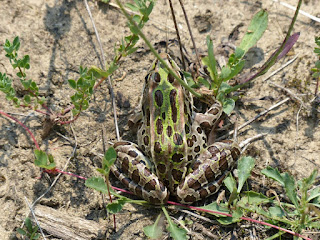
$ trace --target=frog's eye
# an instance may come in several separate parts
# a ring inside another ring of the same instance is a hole
[[[156,73],[153,73],[152,77],[151,77],[154,82],[159,83],[160,83],[160,74],[158,72],[154,72]]]

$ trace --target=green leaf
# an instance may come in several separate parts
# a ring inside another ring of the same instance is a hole
[[[27,235],[26,231],[20,228],[19,229],[18,227],[17,232],[22,235]]]
[[[268,177],[273,179],[280,183],[283,187],[285,184],[284,185],[284,180],[283,178],[278,170],[279,169],[275,169],[269,166],[267,166],[267,168],[262,170],[261,173]]]
[[[47,155],[44,151],[35,149],[37,150],[34,150],[35,157],[36,157],[35,161],[35,165],[41,168],[49,169],[50,170],[55,168],[56,166],[57,165],[53,162],[53,158],[52,155]]]
[[[208,205],[206,205],[200,208],[213,211],[218,212],[229,214],[229,210],[225,205],[221,204],[219,205],[215,202],[212,203]],[[218,217],[224,217],[224,215],[220,215],[222,214],[208,212],[208,213]]]
[[[223,111],[228,115],[232,112],[235,106],[235,101],[231,98],[227,98],[223,100]]]
[[[313,189],[309,192],[309,198],[308,196],[307,202],[309,202],[314,199],[320,196],[320,187],[317,187]]]
[[[308,178],[307,178],[303,180],[306,184],[308,189],[312,184],[313,184],[317,176],[318,172],[317,168],[316,170],[315,168]]]
[[[242,157],[238,162],[238,187],[237,191],[239,194],[241,190],[248,177],[251,175],[251,171],[255,165],[255,160],[251,157]]]
[[[24,100],[26,104],[26,105],[30,104],[31,100],[30,95],[26,95],[24,96]]]
[[[117,157],[117,154],[114,148],[113,147],[109,147],[104,156],[104,159],[103,164],[104,164],[103,168],[107,167],[110,168],[114,163]]]
[[[29,233],[32,233],[33,230],[32,225],[30,218],[27,217],[25,220],[25,224],[27,229]]]
[[[225,178],[223,182],[224,182],[225,185],[228,189],[231,194],[235,188],[236,190],[236,182],[232,175],[230,174],[229,173],[228,177]]]
[[[163,221],[160,221],[162,214],[159,214],[154,224],[152,225],[147,226],[143,228],[146,236],[152,239],[157,239],[161,237],[163,231],[162,227],[163,223]]]
[[[71,87],[71,88],[76,89],[77,85],[75,80],[71,79],[69,79],[68,82]]]
[[[138,12],[139,12],[139,8],[136,6],[130,3],[126,3],[125,6],[133,11]]]
[[[295,181],[293,177],[287,173],[285,173],[281,176],[283,176],[285,191],[286,189],[286,193],[289,198],[295,206],[297,209],[299,206],[296,190]]]
[[[272,206],[274,207],[270,207],[268,210],[268,215],[269,213],[270,217],[276,218],[274,217],[281,218],[285,217],[286,214],[285,213],[281,208],[282,207],[276,206]]]
[[[270,203],[273,201],[261,193],[259,193],[252,191],[247,191],[243,197],[238,201],[239,206],[244,207],[247,205],[258,205],[264,203]]]
[[[247,31],[240,44],[239,48],[246,52],[257,43],[257,42],[262,36],[267,27],[268,23],[268,13],[264,10],[260,10],[252,19]]]
[[[227,225],[234,223],[239,222],[241,221],[240,216],[241,218],[243,214],[241,209],[240,208],[236,209],[236,210],[232,212],[232,217],[221,217],[218,219],[217,220],[220,224]]]
[[[169,224],[168,231],[170,232],[170,236],[174,239],[177,240],[183,240],[187,239],[187,231],[184,229],[180,228],[175,224],[171,222]]]
[[[229,77],[231,73],[231,70],[229,66],[223,66],[221,70],[220,78],[224,81],[224,80],[229,78],[230,79]]]
[[[96,190],[105,194],[109,193],[108,192],[108,187],[103,178],[99,177],[90,177],[92,178],[88,178],[85,182],[85,186],[88,187],[92,188]]]
[[[119,199],[115,201],[111,203],[110,203],[106,206],[107,210],[110,214],[114,214],[120,212],[122,209],[124,205],[127,201],[128,200],[123,199]]]
[[[210,74],[210,76],[214,83],[217,84],[217,75],[218,77],[216,66],[216,62],[213,50],[213,44],[211,38],[210,40],[210,36],[207,36],[206,40],[208,49],[208,56],[203,58],[202,60],[203,64],[207,66]]]

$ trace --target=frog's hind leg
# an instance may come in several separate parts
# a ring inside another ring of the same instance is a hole
[[[117,153],[117,159],[111,169],[113,173],[129,190],[138,196],[154,204],[163,204],[168,200],[169,194],[167,189],[164,185],[152,171],[151,172],[152,167],[151,163],[138,147],[136,144],[129,142],[122,141],[114,144],[114,147]]]
[[[233,141],[227,140],[222,142],[217,142],[209,146],[206,150],[202,152],[198,158],[194,163],[192,167],[192,171],[186,176],[185,180],[181,183],[177,189],[177,195],[179,201],[186,204],[190,204],[194,202],[205,198],[217,192],[222,184],[223,180],[234,167],[240,155],[240,148],[238,144]]]

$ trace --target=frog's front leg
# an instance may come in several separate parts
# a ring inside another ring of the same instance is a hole
[[[151,203],[156,204],[162,204],[168,201],[169,195],[167,188],[163,184],[158,178],[151,170],[152,169],[152,165],[147,157],[141,151],[136,144],[130,142],[122,141],[114,144],[114,147],[117,153],[117,159],[111,169],[114,175],[133,193]]]
[[[205,198],[217,192],[221,185],[223,181],[228,174],[234,167],[240,155],[241,150],[239,145],[235,142],[230,140],[227,140],[222,142],[217,142],[209,146],[200,154],[198,158],[194,163],[190,172],[185,178],[185,180],[181,183],[177,189],[177,197],[179,201],[186,204],[190,204],[194,202]]]

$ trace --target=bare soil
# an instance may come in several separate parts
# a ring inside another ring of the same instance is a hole
[[[263,193],[277,185],[261,176],[260,170],[269,165],[291,173],[298,179],[308,176],[313,169],[320,167],[320,141],[319,106],[310,104],[315,88],[315,81],[311,76],[311,69],[316,61],[314,37],[320,32],[320,24],[300,14],[293,30],[302,34],[291,52],[271,69],[270,73],[298,54],[297,60],[266,81],[264,80],[269,73],[255,80],[243,91],[243,95],[237,102],[236,110],[239,126],[289,95],[277,87],[270,85],[271,81],[289,90],[302,100],[304,108],[299,101],[293,99],[272,111],[264,117],[239,131],[239,142],[261,133],[268,133],[264,138],[251,144],[245,154],[256,158],[256,166],[250,183],[255,190]],[[79,72],[79,66],[101,66],[101,55],[94,31],[83,1],[51,0],[0,0],[0,40],[1,48],[6,39],[13,40],[15,36],[20,36],[21,42],[20,54],[29,54],[31,59],[31,68],[27,75],[39,84],[43,95],[47,97],[49,106],[57,112],[70,105],[70,96],[74,93],[68,86],[67,79],[77,79]],[[55,126],[47,137],[41,138],[45,116],[23,108],[16,108],[5,100],[4,94],[0,94],[0,109],[12,115],[25,123],[35,135],[42,149],[54,155],[58,167],[62,169],[77,143],[76,156],[70,162],[66,170],[85,177],[98,176],[96,168],[101,166],[101,157],[103,153],[102,129],[106,130],[105,138],[107,142],[116,142],[114,120],[108,87],[106,82],[97,91],[88,108],[73,125]],[[253,15],[262,8],[269,11],[269,25],[263,37],[248,56],[249,64],[246,69],[261,66],[277,48],[283,40],[294,12],[271,0],[251,1],[225,0],[211,1],[196,0],[184,2],[195,38],[196,43],[201,52],[206,52],[205,36],[210,35],[214,42],[215,47],[219,46],[239,24],[243,24],[234,44],[239,44]],[[39,178],[42,171],[34,165],[34,145],[26,131],[8,118],[0,116],[0,239],[17,239],[16,229],[21,225],[29,210],[25,200],[32,202],[45,192],[53,180],[46,177]],[[126,205],[123,211],[116,215],[117,223],[117,232],[113,232],[113,218],[105,215],[101,194],[85,187],[83,181],[64,174],[47,195],[42,198],[38,204],[55,209],[63,216],[85,219],[100,225],[105,233],[95,237],[88,237],[83,239],[146,239],[142,228],[153,223],[161,209],[130,205]],[[127,140],[136,141],[136,137],[131,134],[127,126],[128,117],[139,101],[144,78],[154,58],[141,40],[138,44],[139,50],[130,56],[122,59],[121,67],[114,76],[114,90],[117,100],[117,111],[121,137]],[[90,1],[89,5],[101,38],[103,49],[108,63],[114,56],[114,46],[120,43],[121,38],[129,34],[125,19],[117,9],[97,1]],[[194,223],[186,227],[191,231],[191,239],[250,239],[250,235],[256,235],[256,239],[263,239],[277,232],[246,222],[242,222],[226,228],[188,216]],[[166,1],[158,1],[144,32],[153,44],[176,37]],[[191,42],[180,7],[175,3],[178,22],[186,49],[192,55]],[[309,0],[301,4],[303,10],[317,17],[320,13],[319,1]],[[18,80],[2,50],[0,56],[0,71],[5,72],[16,81]],[[66,239],[54,235],[48,235],[47,239]],[[172,212],[172,216],[179,218],[182,212]],[[290,4],[296,6],[297,0],[285,0]],[[123,187],[119,182],[112,178],[112,184]],[[320,235],[311,235],[304,233],[315,239],[320,239]],[[206,202],[216,200],[215,196]],[[15,82],[16,88],[20,89],[19,84]]]

